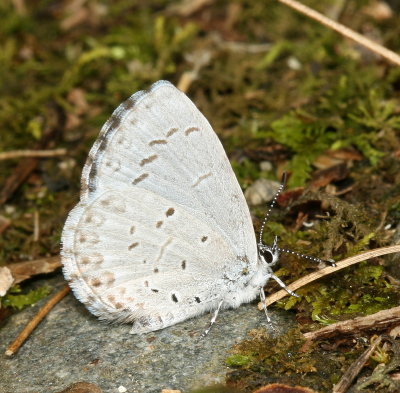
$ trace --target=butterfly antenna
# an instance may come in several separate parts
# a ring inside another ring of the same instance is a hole
[[[293,251],[287,249],[279,248],[278,247],[279,252],[289,253],[290,254],[295,255],[302,258],[310,260],[315,262],[329,264],[333,267],[336,267],[336,265],[334,261],[332,260],[325,260],[315,257],[310,256]]]
[[[287,175],[285,171],[282,176],[281,183],[274,197],[271,202],[270,206],[265,216],[264,217],[261,227],[259,237],[259,244],[262,244],[262,238],[265,225],[269,218],[271,212],[276,203],[278,196],[280,195],[284,188],[286,184],[287,179]]]

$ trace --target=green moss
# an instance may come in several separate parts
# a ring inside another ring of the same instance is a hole
[[[17,310],[21,310],[29,306],[33,305],[43,298],[47,296],[51,291],[50,287],[45,286],[35,289],[33,289],[26,293],[22,293],[21,287],[17,285],[9,289],[9,290],[5,296],[0,298],[0,303],[1,307],[10,307]]]
[[[301,334],[298,330],[294,329],[289,331],[288,333],[276,339],[269,337],[264,331],[258,330],[252,331],[252,339],[243,342],[234,348],[235,354],[227,358],[226,362],[229,366],[236,367],[240,366],[254,370],[262,370],[263,372],[284,373],[311,372],[315,371],[315,362],[310,359],[306,354],[299,352],[300,348],[304,341]]]
[[[400,126],[400,118],[397,114],[395,102],[389,99],[386,90],[381,86],[372,87],[364,73],[350,77],[341,76],[335,85],[317,96],[310,105],[305,106],[301,109],[293,110],[271,124],[272,131],[264,134],[291,148],[293,155],[288,167],[292,174],[288,185],[295,186],[303,185],[310,175],[314,159],[327,150],[353,146],[360,151],[372,166],[376,166],[383,155],[381,136],[377,133],[383,130],[390,134]]]
[[[70,29],[62,27],[69,11],[63,4],[46,1],[26,3],[28,14],[18,15],[14,2],[0,2],[0,151],[35,148],[50,132],[54,132],[46,148],[67,147],[70,157],[44,160],[0,211],[12,224],[0,237],[0,263],[58,254],[59,250],[59,235],[67,214],[79,198],[79,180],[82,166],[99,129],[119,103],[137,90],[145,88],[158,79],[169,79],[176,84],[185,72],[197,70],[203,56],[210,56],[187,93],[209,120],[222,140],[242,187],[246,188],[261,176],[275,179],[281,169],[292,171],[289,186],[304,185],[313,174],[315,158],[329,149],[351,147],[359,151],[364,159],[360,162],[349,162],[347,180],[353,180],[351,192],[337,197],[319,192],[305,192],[301,198],[287,207],[275,210],[265,232],[265,242],[270,243],[277,234],[281,246],[310,255],[339,259],[356,254],[366,249],[386,245],[391,239],[382,222],[395,224],[399,221],[400,167],[398,158],[400,125],[398,107],[400,71],[383,61],[376,61],[338,35],[277,2],[256,2],[251,0],[218,1],[204,7],[186,18],[167,8],[177,2],[160,0],[139,3],[126,0],[83,2],[81,6],[90,12],[88,19]],[[349,268],[326,280],[299,291],[300,299],[290,297],[279,305],[289,310],[296,308],[300,318],[327,323],[355,315],[364,315],[398,303],[396,288],[390,286],[382,266],[369,263]],[[317,375],[319,361],[310,356],[305,364],[298,358],[286,358],[279,353],[264,351],[262,339],[255,338],[262,351],[258,355],[255,347],[248,352],[235,354],[230,360],[238,369],[261,378],[261,370],[275,371],[268,360],[268,356],[279,365],[276,380],[283,375],[296,375],[296,363],[306,376]],[[393,51],[400,51],[399,30],[400,18],[396,13],[383,23],[368,17],[361,10],[365,1],[347,3],[342,10],[341,20],[360,32],[368,24]],[[296,257],[282,255],[277,273],[287,283],[315,269],[313,265]],[[0,184],[4,184],[20,161],[12,160],[0,164]],[[268,44],[271,48],[260,52],[231,49],[231,42],[246,44]],[[336,381],[346,360],[337,356],[326,385]],[[311,0],[307,3],[326,14],[336,2]],[[312,229],[297,228],[297,220],[303,212],[316,223]],[[40,213],[40,240],[33,241],[33,211]],[[288,337],[291,347],[280,342],[276,350],[294,354],[299,348]],[[252,211],[257,229],[266,209],[258,208]],[[70,95],[80,90],[86,105],[82,108]],[[263,173],[258,164],[266,160],[272,163],[272,172]],[[71,159],[75,165],[65,171],[58,166]],[[27,296],[26,305],[36,296],[14,293],[9,296]],[[22,307],[24,299],[8,299]],[[263,337],[272,348],[276,343]]]
[[[332,378],[341,368],[337,361],[339,357],[326,355],[315,346],[311,346],[308,350],[303,350],[304,338],[298,329],[292,329],[282,336],[274,339],[263,330],[251,330],[249,338],[232,348],[233,355],[227,358],[226,363],[233,369],[227,376],[228,383],[234,386],[253,386],[262,385],[263,381],[270,383],[274,381],[291,384],[298,384],[304,386],[312,386],[317,389],[322,388],[326,391],[332,386],[333,381],[325,376],[329,374]],[[350,355],[347,361],[354,357]]]
[[[251,364],[252,360],[251,357],[239,354],[235,354],[230,356],[225,360],[225,361],[228,366],[232,367],[241,366],[245,366]]]
[[[295,292],[301,297],[297,298],[290,297],[286,300],[278,302],[279,306],[287,310],[297,308],[299,308],[304,316],[309,315],[312,320],[323,324],[330,324],[341,320],[363,315],[368,315],[386,309],[397,306],[400,300],[398,291],[390,285],[385,276],[383,267],[363,263],[359,265],[348,269],[343,273],[337,273],[336,276],[342,276],[339,278],[331,277],[320,282],[311,284]]]
[[[332,386],[338,382],[343,373],[343,369],[347,369],[375,339],[373,337],[370,341],[349,339],[342,338],[341,342],[332,344],[327,342],[311,343],[305,343],[302,333],[296,328],[288,330],[282,337],[272,338],[265,330],[257,329],[249,332],[249,338],[238,344],[232,349],[233,355],[227,358],[227,362],[231,370],[227,375],[227,384],[232,387],[239,387],[245,392],[252,392],[255,388],[268,383],[276,382],[309,387],[321,393],[327,393],[332,391]],[[357,386],[361,387],[372,386],[381,388],[385,386],[399,387],[390,378],[390,373],[399,366],[399,346],[396,340],[388,337],[386,343],[381,343],[365,366],[364,372],[368,369],[373,371],[372,376],[359,378]],[[232,359],[243,359],[247,359],[243,363],[230,360]],[[398,391],[395,389],[387,391]]]

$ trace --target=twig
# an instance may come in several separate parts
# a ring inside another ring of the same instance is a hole
[[[292,283],[287,286],[292,292],[318,279],[330,274],[338,271],[344,268],[362,261],[379,256],[393,253],[400,252],[400,245],[395,245],[393,246],[385,247],[372,250],[363,253],[352,257],[347,258],[341,261],[336,263],[336,267],[330,266],[317,271],[310,274]],[[285,290],[281,290],[271,295],[266,298],[266,306],[270,305],[288,295],[288,294]],[[263,308],[262,303],[257,306],[261,311]]]
[[[21,157],[16,166],[6,180],[0,192],[0,205],[6,202],[23,183],[36,168],[39,163],[39,159],[34,157],[28,156],[30,157]],[[34,144],[33,149],[34,152],[45,150],[51,145],[57,141],[58,131],[62,122],[56,111],[52,120],[43,131],[43,134],[39,141]]]
[[[359,373],[363,367],[382,340],[380,335],[372,344],[349,368],[343,375],[339,382],[334,385],[332,393],[343,393],[347,391],[353,381]]]
[[[5,152],[1,152],[0,155],[0,161],[3,160],[13,159],[17,158],[26,157],[44,158],[49,157],[62,156],[67,154],[67,149],[63,148],[58,148],[60,149],[48,150],[18,150]]]
[[[33,214],[34,223],[33,240],[34,242],[38,242],[39,241],[40,231],[40,218],[38,210],[35,210]]]
[[[372,329],[376,330],[386,328],[390,325],[395,325],[400,323],[400,306],[385,310],[383,310],[373,314],[363,317],[359,317],[352,319],[335,323],[312,332],[305,333],[304,336],[307,340],[314,340],[331,337],[340,334],[354,334],[361,331]]]
[[[3,187],[0,192],[0,205],[6,202],[16,190],[19,187],[38,165],[38,159],[30,157],[22,159],[13,170],[12,174],[7,178],[5,182]]]
[[[277,0],[280,2],[315,20],[348,38],[378,54],[395,64],[400,66],[400,56],[396,53],[371,40],[339,23],[332,20],[318,12],[294,0]]]
[[[66,285],[47,302],[38,312],[33,318],[26,326],[14,341],[7,349],[4,354],[9,357],[13,356],[19,349],[31,333],[42,320],[54,306],[70,292],[70,286]]]

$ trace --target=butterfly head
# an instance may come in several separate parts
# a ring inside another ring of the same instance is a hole
[[[271,247],[260,242],[258,245],[258,253],[259,261],[265,266],[271,267],[275,265],[277,262],[279,258],[279,249],[277,243],[277,238],[276,236],[273,243]]]

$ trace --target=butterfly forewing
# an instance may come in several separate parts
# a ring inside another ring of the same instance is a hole
[[[63,257],[64,271],[68,279],[75,280],[74,290],[95,314],[107,319],[143,320],[136,329],[152,330],[175,323],[204,311],[203,300],[209,299],[209,304],[214,304],[214,297],[218,297],[218,285],[227,271],[234,276],[242,271],[244,266],[237,262],[239,256],[251,271],[257,260],[256,242],[249,212],[241,190],[220,141],[205,118],[185,95],[168,82],[161,81],[153,85],[148,92],[137,93],[118,108],[103,128],[91,151],[83,172],[81,201],[69,216],[63,234]],[[155,318],[156,310],[168,310]]]

